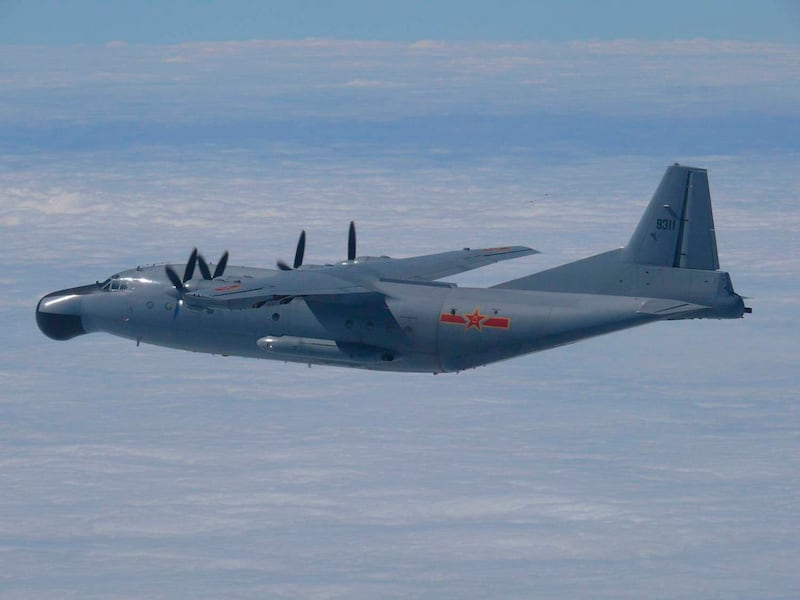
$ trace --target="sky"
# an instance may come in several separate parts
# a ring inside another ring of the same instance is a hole
[[[735,2],[649,6],[639,3],[503,3],[489,13],[481,3],[239,3],[188,3],[0,2],[0,279],[6,292],[0,311],[0,586],[1,598],[428,598],[794,598],[800,586],[800,525],[798,347],[800,60],[796,4]],[[355,219],[363,253],[405,256],[467,247],[526,244],[543,253],[457,276],[458,285],[490,285],[625,244],[668,163],[708,167],[721,264],[755,312],[743,320],[660,323],[454,375],[384,374],[185,353],[95,334],[60,343],[44,337],[35,326],[34,306],[45,292],[96,281],[137,264],[183,260],[195,245],[208,257],[229,249],[232,263],[267,267],[291,257],[300,228],[308,232],[306,262],[329,262],[345,255],[347,224]]]
[[[582,0],[543,1],[507,0],[490,3],[477,0],[455,0],[390,2],[367,0],[273,0],[269,2],[254,0],[174,0],[168,3],[151,0],[77,0],[67,3],[56,0],[5,0],[0,3],[0,40],[17,44],[96,44],[118,39],[139,43],[177,43],[190,40],[217,41],[256,39],[300,39],[310,37],[394,41],[429,39],[458,41],[475,40],[505,41],[643,38],[664,40],[697,38],[797,42],[800,38],[800,5],[794,0],[707,0],[703,2],[677,0],[667,3],[639,2],[632,0],[607,0],[599,3]]]

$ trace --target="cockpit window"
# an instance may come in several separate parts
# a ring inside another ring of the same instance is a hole
[[[118,275],[107,280],[101,284],[101,290],[114,292],[115,291],[123,291],[128,289],[128,282],[118,279]]]

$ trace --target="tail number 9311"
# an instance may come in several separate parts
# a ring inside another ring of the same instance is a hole
[[[656,229],[666,231],[672,231],[676,229],[676,220],[672,219],[656,219]]]

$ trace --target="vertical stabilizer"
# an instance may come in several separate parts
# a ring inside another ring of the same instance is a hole
[[[717,270],[719,266],[707,174],[707,170],[677,165],[668,168],[635,231],[622,254],[628,262],[689,269]]]
[[[705,318],[738,318],[751,311],[734,291],[729,274],[719,270],[717,250],[707,174],[706,170],[676,165],[668,168],[626,247],[606,252],[499,284],[495,288],[583,295],[583,298],[596,295],[644,298],[639,312],[655,318],[672,319]],[[568,302],[582,302],[580,298],[571,298]]]

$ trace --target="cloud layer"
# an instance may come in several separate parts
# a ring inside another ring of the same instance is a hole
[[[338,118],[384,119],[461,114],[523,115],[535,113],[700,117],[756,110],[760,113],[797,115],[800,92],[800,50],[797,45],[698,40],[677,42],[613,41],[609,42],[453,43],[420,42],[411,44],[314,39],[302,41],[269,41],[200,43],[160,46],[110,44],[105,47],[79,46],[61,48],[5,46],[3,52],[12,67],[4,72],[0,124],[36,126],[44,121],[47,126],[132,120],[163,123],[208,120],[236,115],[241,119]]]

